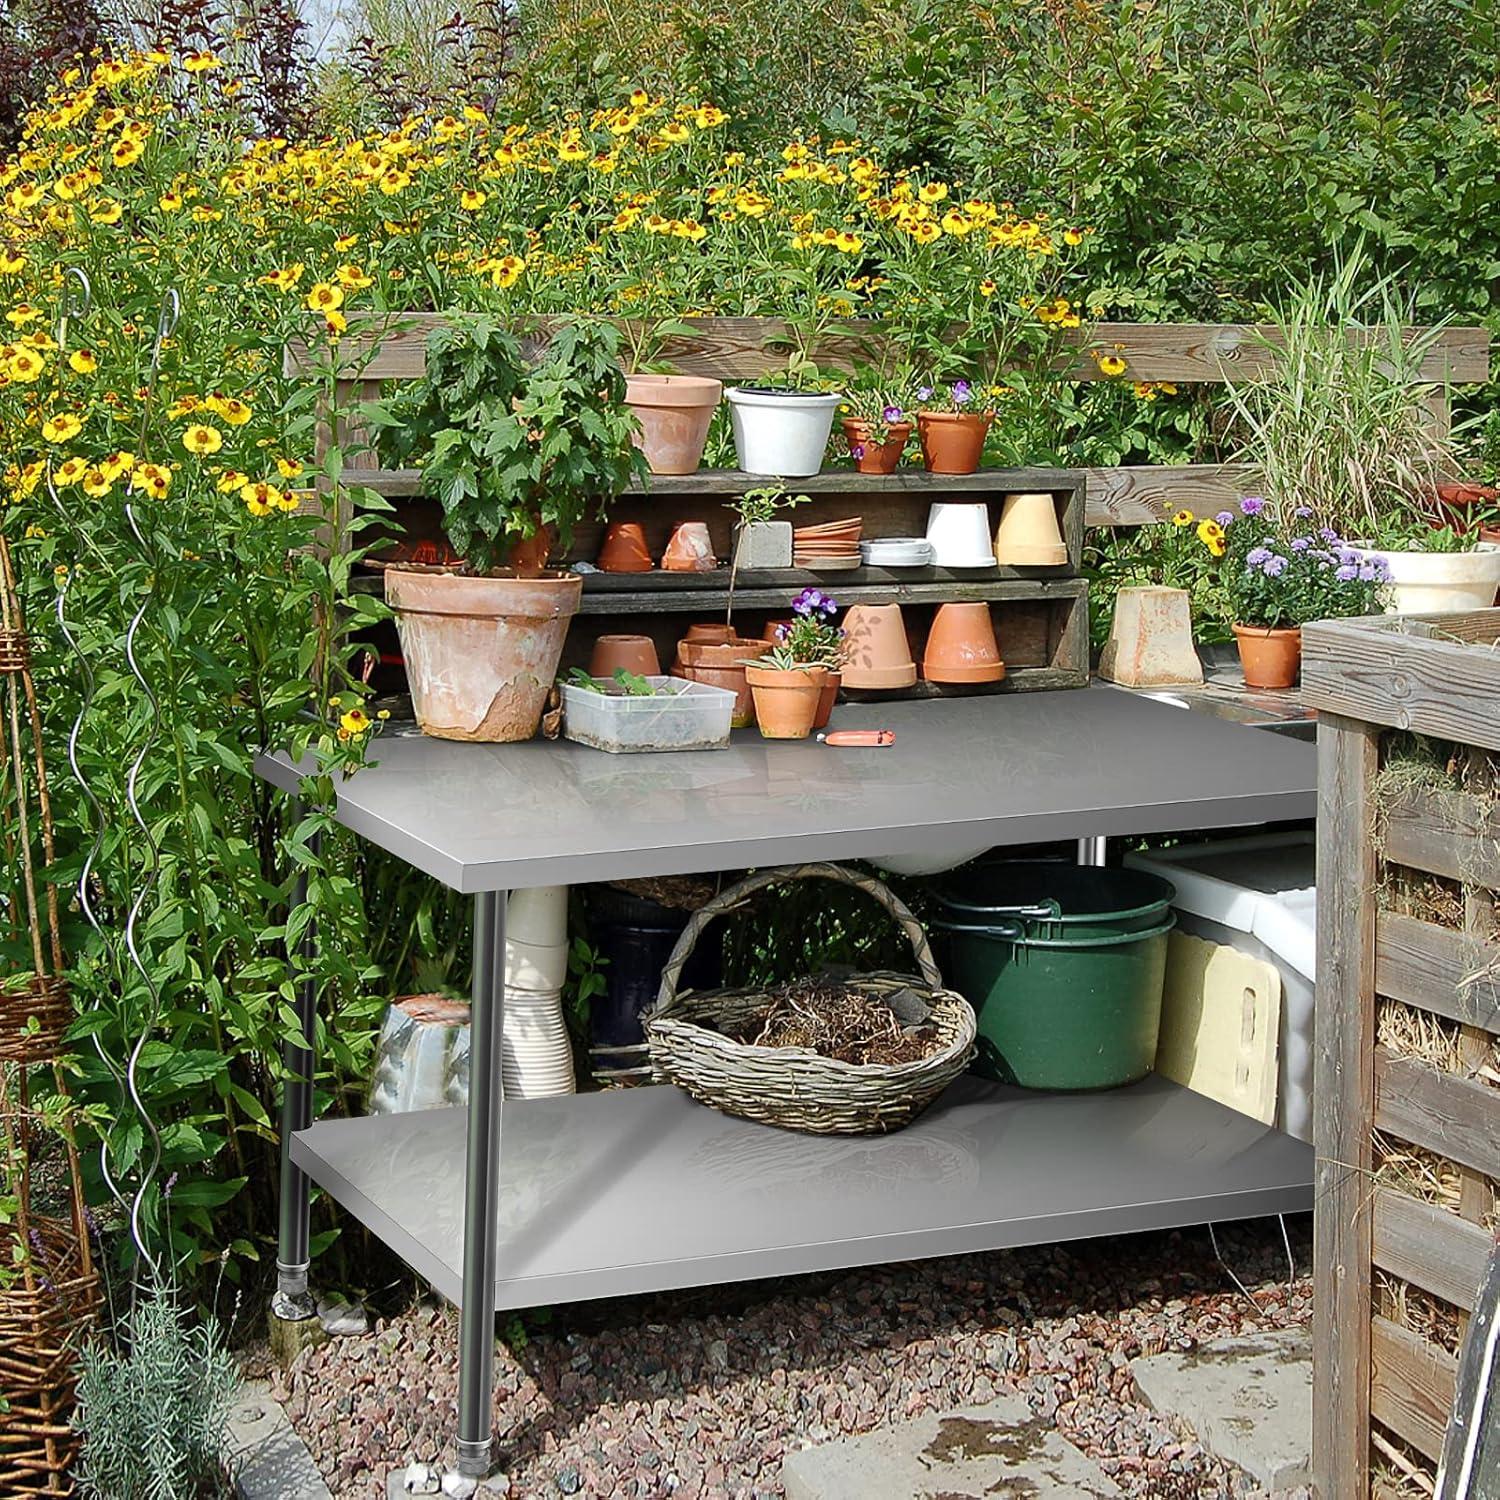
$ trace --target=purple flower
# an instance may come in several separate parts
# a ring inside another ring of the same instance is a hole
[[[1303,505],[1295,508],[1294,515],[1298,518],[1310,518],[1313,514],[1311,507]]]
[[[1345,547],[1340,547],[1337,552],[1338,561],[1342,565],[1353,565],[1358,566],[1363,560],[1362,556],[1358,551]]]
[[[1265,509],[1265,502],[1263,498],[1255,497],[1246,497],[1240,501],[1240,512],[1246,516],[1257,516]]]
[[[1343,564],[1336,569],[1334,577],[1340,582],[1353,582],[1359,575],[1360,569],[1353,564]]]
[[[851,446],[850,451],[851,458],[856,461],[861,460],[865,455],[866,449],[864,444],[860,443]]]
[[[903,420],[904,414],[901,407],[894,405],[886,405],[882,411],[882,419],[889,424],[897,423]]]
[[[775,626],[775,637],[778,643],[784,643],[790,634],[790,629],[786,624],[782,623]]]
[[[1358,567],[1358,577],[1361,582],[1370,583],[1385,581],[1383,575],[1383,567],[1376,562],[1368,561]]]
[[[1274,555],[1269,547],[1257,546],[1246,555],[1246,566],[1252,568],[1261,567]]]
[[[1342,545],[1342,540],[1337,532],[1329,527],[1322,527],[1317,534],[1329,547],[1338,547]]]
[[[1262,570],[1268,577],[1275,578],[1280,577],[1285,571],[1288,566],[1288,559],[1282,555],[1276,554],[1269,557],[1262,566]]]
[[[1227,527],[1233,523],[1234,517],[1232,513],[1226,510],[1218,513],[1215,518],[1216,522],[1222,527]]]
[[[966,380],[959,380],[954,382],[951,388],[951,394],[955,405],[965,405],[972,399],[972,387],[970,382]]]
[[[1308,551],[1311,546],[1311,538],[1307,537],[1296,537],[1290,542],[1291,550],[1296,553],[1303,553]]]
[[[925,385],[918,388],[916,393],[917,397],[920,402],[927,402],[933,397],[933,387]]]

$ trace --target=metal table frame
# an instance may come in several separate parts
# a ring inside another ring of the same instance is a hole
[[[1067,739],[1095,729],[1090,788],[1063,805],[1036,808],[1034,791],[1023,786],[1014,806],[1004,806],[999,782],[985,785],[983,757],[968,768],[927,764],[926,781],[906,783],[904,799],[878,785],[906,774],[894,750],[866,751],[870,789],[854,778],[854,810],[800,814],[781,835],[743,817],[724,838],[670,849],[636,843],[616,827],[593,849],[578,831],[539,843],[518,828],[514,886],[615,878],[623,873],[684,873],[797,860],[815,840],[825,858],[847,858],[913,847],[934,848],[934,825],[886,803],[951,792],[952,815],[941,836],[956,849],[971,837],[986,845],[1246,824],[1313,815],[1316,778],[1314,750],[1247,731],[1098,688],[1025,699],[975,699],[841,711],[841,723],[895,724],[899,742],[953,724],[1003,758],[1005,732],[1019,724],[1035,741],[1052,723],[1051,762],[1084,770],[1090,751]],[[503,1024],[506,890],[492,878],[506,856],[487,845],[475,886],[474,864],[448,854],[417,812],[392,822],[375,791],[431,779],[450,792],[449,822],[495,767],[540,766],[539,755],[599,755],[579,746],[455,746],[443,742],[386,740],[376,747],[377,764],[340,789],[338,821],[475,898],[469,1092],[465,1134],[458,1450],[460,1472],[481,1477],[490,1469],[501,1137],[500,1036]],[[309,1316],[309,1173],[293,1160],[293,1141],[311,1129],[317,994],[311,980],[300,986],[296,1005],[301,1033],[285,1043],[286,1080],[282,1107],[277,1310],[285,1316]],[[687,776],[689,763],[738,755],[749,776],[818,775],[840,752],[803,744],[771,745],[747,739],[730,751],[671,757]],[[1140,776],[1121,775],[1132,806],[1111,799],[1107,740],[1122,757],[1158,756],[1169,772],[1176,756],[1189,757],[1178,793],[1146,801]],[[1304,1198],[1301,1181],[1245,1194],[1246,1213],[1264,1213],[1311,1206],[1311,1152]],[[257,772],[295,797],[301,783],[297,768],[283,755],[262,754]],[[1104,1227],[987,1241],[968,1230],[958,1247],[1047,1242]],[[572,788],[579,816],[600,815],[587,788]],[[630,778],[636,757],[616,757],[604,778]],[[1038,709],[1041,697],[1070,701],[1060,713]],[[871,1263],[866,1250],[837,1264]],[[946,1253],[942,1245],[909,1253]],[[306,899],[303,879],[293,899]],[[748,1274],[780,1274],[775,1266]]]

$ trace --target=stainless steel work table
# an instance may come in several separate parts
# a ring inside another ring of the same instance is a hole
[[[1104,1094],[1032,1094],[964,1078],[907,1130],[886,1137],[818,1138],[728,1118],[665,1086],[500,1105],[498,1053],[503,1006],[504,897],[514,888],[902,853],[939,853],[1054,839],[1179,831],[1313,816],[1317,765],[1314,747],[1102,687],[1075,691],[839,709],[837,725],[894,728],[894,747],[852,750],[738,734],[729,751],[614,757],[566,742],[484,746],[391,735],[374,745],[377,764],[338,786],[338,821],[476,901],[469,1109],[311,1123],[313,996],[301,997],[302,1047],[289,1047],[283,1142],[280,1288],[291,1299],[306,1298],[308,1181],[318,1183],[461,1308],[459,1460],[466,1473],[482,1473],[490,1460],[494,1314],[499,1309],[1303,1210],[1312,1202],[1312,1149],[1159,1077]],[[257,772],[296,795],[300,776],[285,755],[261,755]]]

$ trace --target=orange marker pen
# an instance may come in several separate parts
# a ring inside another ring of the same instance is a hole
[[[887,729],[875,730],[845,730],[819,734],[817,739],[833,747],[882,747],[892,745],[895,741],[895,732]]]

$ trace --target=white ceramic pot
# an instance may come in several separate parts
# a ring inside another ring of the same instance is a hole
[[[1446,553],[1439,552],[1362,550],[1371,558],[1383,561],[1391,581],[1384,594],[1387,613],[1410,614],[1459,612],[1493,607],[1500,584],[1500,549],[1482,545],[1476,550]]]
[[[727,392],[739,468],[749,474],[783,477],[808,477],[820,472],[835,415],[843,398],[840,393],[807,393],[732,386]]]
[[[926,537],[933,549],[935,566],[949,568],[995,568],[996,562],[989,530],[989,512],[986,504],[970,502],[935,502],[930,506]]]

